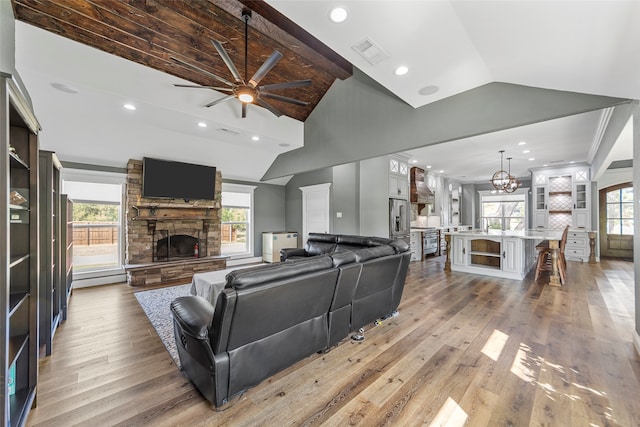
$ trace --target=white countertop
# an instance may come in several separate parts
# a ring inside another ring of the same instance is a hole
[[[560,240],[562,236],[562,230],[509,230],[505,231],[497,230],[491,230],[485,231],[486,230],[473,229],[475,230],[458,231],[445,233],[445,234],[456,235],[476,236],[481,237],[518,237],[524,239]]]

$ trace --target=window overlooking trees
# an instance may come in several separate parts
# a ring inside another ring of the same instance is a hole
[[[222,209],[220,210],[221,228],[221,251],[223,255],[238,256],[245,256],[252,255],[253,249],[253,229],[252,225],[253,217],[252,213],[253,197],[253,191],[256,187],[234,184],[223,183],[222,196]]]
[[[64,190],[74,202],[73,209],[73,234],[74,248],[73,253],[74,271],[78,273],[122,268],[122,221],[121,217],[122,185],[92,182],[85,182],[66,180],[64,184]]]
[[[480,227],[485,228],[499,230],[521,230],[526,229],[526,198],[524,193],[519,194],[487,195],[481,196],[481,222]]]
[[[633,191],[633,187],[625,187],[606,192],[606,216],[607,234],[612,235],[634,235],[634,225],[633,216],[634,212]]]

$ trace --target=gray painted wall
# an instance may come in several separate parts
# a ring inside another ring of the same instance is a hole
[[[305,186],[326,183],[331,183],[330,194],[330,232],[340,234],[353,234],[388,237],[388,177],[387,173],[388,163],[387,157],[382,157],[295,175],[286,186],[286,227],[288,231],[295,231],[302,232],[302,193],[298,188]],[[342,218],[336,217],[338,212],[342,212]],[[303,244],[300,238],[299,245]]]
[[[359,194],[360,170],[359,163],[351,163],[349,164],[337,166],[332,168],[333,176],[333,184],[331,188],[331,198],[332,232],[339,234],[359,234],[360,224],[360,211]],[[340,212],[341,218],[337,217]]]
[[[369,236],[389,237],[389,189],[388,174],[389,162],[387,157],[379,157],[359,162],[360,166],[359,201],[360,199],[360,228],[357,234]]]
[[[222,182],[255,186],[257,187],[254,191],[254,256],[262,256],[262,233],[269,231],[286,231],[286,215],[285,208],[286,202],[285,187],[278,185],[239,181],[223,179]]]
[[[636,202],[636,209],[634,209],[634,249],[634,274],[635,296],[635,323],[636,339],[639,340],[640,330],[640,250],[637,249],[640,248],[640,209],[637,208],[640,204],[638,195],[640,188],[640,168],[633,167],[633,175],[634,197]],[[640,109],[636,103],[633,113],[633,159],[635,164],[640,164]],[[640,349],[635,348],[640,354]]]
[[[15,74],[15,21],[10,0],[0,0],[0,72],[8,74]]]
[[[629,101],[624,99],[537,88],[504,83],[491,83],[445,99],[414,109],[394,96],[359,70],[354,69],[354,76],[343,81],[336,81],[322,99],[305,123],[304,147],[279,155],[264,176],[264,180],[315,170],[444,142],[599,109]]]

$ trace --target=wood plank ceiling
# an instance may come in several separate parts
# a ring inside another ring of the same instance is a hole
[[[307,79],[313,80],[311,86],[274,91],[280,95],[309,102],[308,106],[300,106],[269,99],[269,103],[285,115],[301,121],[306,119],[336,78],[344,79],[353,75],[351,64],[263,1],[212,0],[11,0],[16,19],[84,44],[201,85],[221,86],[215,79],[170,59],[173,57],[231,81],[233,77],[210,41],[220,41],[239,71],[244,75],[244,24],[241,19],[242,9],[249,9],[253,12],[249,25],[248,74],[250,78],[275,49],[284,55],[259,85]],[[207,90],[177,88],[174,90]]]

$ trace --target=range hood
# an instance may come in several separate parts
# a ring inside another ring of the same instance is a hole
[[[425,173],[423,169],[416,167],[412,167],[410,171],[410,200],[412,203],[416,203],[424,205],[427,204],[433,204],[435,201],[435,195],[431,189],[427,185],[425,181]]]

